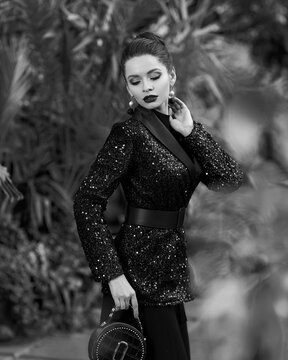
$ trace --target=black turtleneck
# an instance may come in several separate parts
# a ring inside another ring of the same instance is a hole
[[[166,127],[172,134],[176,139],[177,141],[181,141],[181,134],[175,130],[173,128],[170,123],[170,119],[169,121],[170,116],[162,113],[156,110],[152,110],[159,119]]]

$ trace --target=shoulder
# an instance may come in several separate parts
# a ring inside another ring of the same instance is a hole
[[[115,131],[120,132],[125,136],[130,138],[134,138],[139,132],[139,121],[133,117],[130,117],[124,120],[120,121],[119,121],[113,124],[111,131]]]

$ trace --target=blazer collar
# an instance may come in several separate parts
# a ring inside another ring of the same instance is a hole
[[[191,159],[180,144],[153,111],[146,109],[139,105],[135,109],[134,113],[137,119],[140,120],[145,127],[172,153],[187,167],[190,175],[192,179],[195,179],[195,175],[201,170],[200,166],[194,157]]]

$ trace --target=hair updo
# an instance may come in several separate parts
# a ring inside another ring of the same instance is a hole
[[[173,68],[173,61],[171,56],[166,46],[164,41],[157,35],[153,33],[149,32],[143,32],[138,35],[128,43],[128,45],[124,48],[121,59],[120,66],[120,71],[125,78],[125,63],[130,59],[136,56],[147,55],[151,55],[157,57],[160,62],[166,67],[169,74]]]

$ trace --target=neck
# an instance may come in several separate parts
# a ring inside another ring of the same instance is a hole
[[[166,101],[162,103],[159,107],[155,108],[155,110],[166,115],[169,115],[168,102],[168,98]]]

